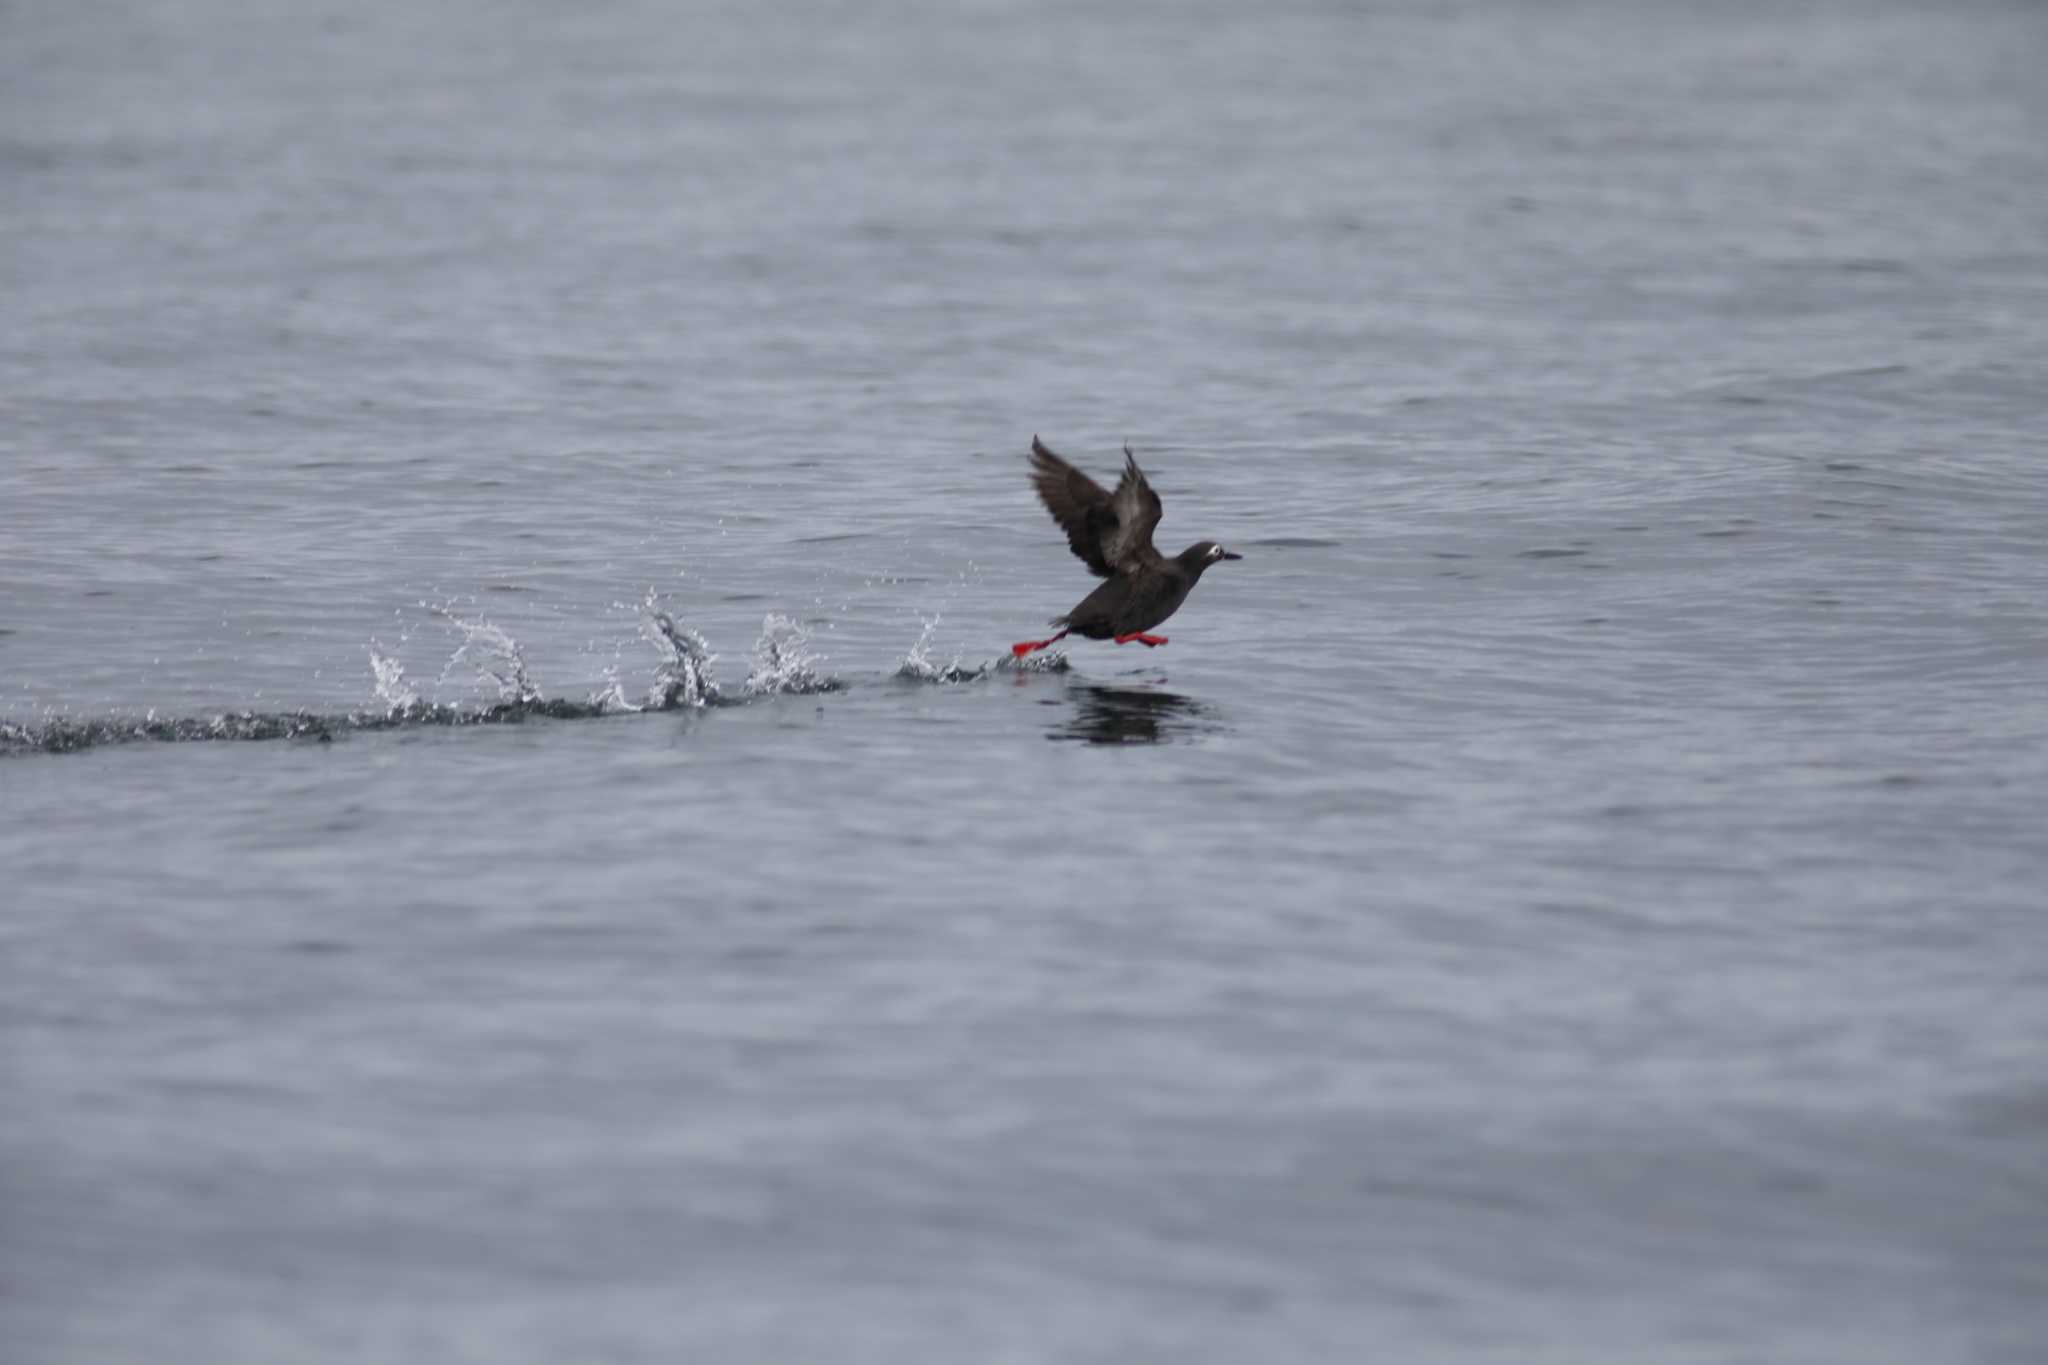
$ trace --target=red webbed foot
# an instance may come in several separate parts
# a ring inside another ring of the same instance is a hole
[[[1135,641],[1150,647],[1155,647],[1165,645],[1169,642],[1167,637],[1149,634],[1142,632],[1134,632],[1127,634],[1119,635],[1114,637],[1114,642],[1119,645]]]
[[[1046,648],[1066,637],[1069,632],[1063,629],[1056,635],[1045,640],[1019,642],[1011,646],[1014,657],[1020,660],[1035,651]]]

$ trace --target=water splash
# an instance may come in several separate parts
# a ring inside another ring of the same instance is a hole
[[[907,653],[899,669],[900,676],[926,680],[935,679],[941,670],[931,664],[928,651],[933,636],[942,618],[938,613],[928,618],[921,618],[921,629],[920,634]]]
[[[762,631],[754,646],[751,671],[745,686],[748,694],[802,694],[836,690],[843,684],[817,671],[823,657],[808,651],[809,633],[793,619],[770,612],[764,618]]]
[[[1054,649],[1045,649],[1020,658],[1008,654],[999,658],[992,667],[992,671],[1008,673],[1065,673],[1071,671],[1071,663],[1065,651]]]
[[[991,669],[989,663],[969,667],[963,666],[957,655],[945,665],[934,665],[929,656],[930,643],[941,620],[939,613],[929,618],[922,618],[922,630],[900,665],[896,677],[906,680],[945,684],[970,681],[987,676]]]
[[[543,701],[543,694],[529,677],[522,648],[516,640],[501,628],[487,621],[470,621],[442,608],[434,611],[462,632],[465,637],[442,670],[439,681],[444,682],[461,667],[467,666],[477,678],[495,684],[500,702],[527,705]]]
[[[718,703],[721,694],[709,671],[716,658],[699,632],[678,625],[668,613],[658,608],[651,590],[643,604],[640,633],[663,654],[654,685],[648,696],[648,706],[659,709],[680,707],[699,708]]]
[[[605,671],[605,685],[589,694],[587,704],[599,713],[608,715],[636,713],[646,708],[628,699],[615,667],[608,667]]]
[[[403,665],[397,657],[385,654],[380,642],[372,639],[369,653],[370,665],[374,681],[375,700],[383,704],[389,714],[402,714],[416,709],[420,704],[418,693],[406,677]]]
[[[821,658],[807,650],[808,632],[787,617],[766,616],[743,695],[724,696],[710,673],[715,658],[703,637],[655,606],[651,592],[643,606],[641,633],[663,653],[656,683],[643,706],[632,703],[614,668],[606,670],[606,685],[584,702],[546,698],[530,677],[520,644],[494,624],[466,620],[441,607],[431,609],[464,634],[439,681],[464,668],[496,685],[498,700],[486,705],[456,705],[422,699],[398,659],[373,640],[369,649],[377,705],[336,715],[295,710],[263,713],[248,710],[161,720],[153,710],[140,718],[117,715],[91,719],[50,718],[39,724],[0,720],[0,755],[68,752],[134,741],[175,742],[298,739],[325,742],[353,733],[429,727],[459,727],[519,724],[534,719],[579,720],[643,711],[739,704],[758,696],[843,690],[847,684],[820,671]]]

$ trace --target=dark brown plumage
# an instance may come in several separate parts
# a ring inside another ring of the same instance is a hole
[[[1198,542],[1169,560],[1154,548],[1151,537],[1162,516],[1162,504],[1126,445],[1126,463],[1114,492],[1107,491],[1034,437],[1030,457],[1032,482],[1040,499],[1066,534],[1071,551],[1105,582],[1067,613],[1052,622],[1065,628],[1048,640],[1020,642],[1012,647],[1017,658],[1049,645],[1071,632],[1089,638],[1163,645],[1167,638],[1144,633],[1174,614],[1210,564],[1242,558],[1211,541]]]

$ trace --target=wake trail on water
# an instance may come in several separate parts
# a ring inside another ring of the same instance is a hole
[[[123,743],[299,739],[326,743],[352,733],[418,728],[519,724],[531,719],[576,720],[649,712],[697,711],[742,705],[777,695],[808,695],[844,691],[850,684],[822,670],[823,656],[811,651],[809,631],[787,616],[769,612],[753,645],[747,678],[735,691],[722,687],[715,676],[716,655],[702,634],[676,620],[650,592],[640,604],[639,636],[657,652],[654,681],[639,702],[632,699],[614,669],[607,670],[607,684],[582,701],[548,697],[530,673],[521,644],[502,628],[486,620],[462,617],[442,606],[430,610],[461,638],[437,677],[436,686],[466,674],[496,690],[494,702],[455,704],[424,700],[395,653],[373,638],[368,647],[373,693],[371,705],[342,712],[226,710],[202,716],[114,715],[83,719],[57,716],[33,723],[0,721],[0,756],[36,753],[69,753]],[[983,663],[934,665],[927,655],[939,618],[931,618],[894,674],[895,679],[937,684],[969,683],[1003,673],[1060,673],[1068,670],[1066,655],[1052,651],[1018,662],[1007,657]]]
[[[930,657],[931,643],[942,618],[936,615],[922,619],[922,631],[893,676],[902,681],[945,685],[978,681],[1002,673],[1063,673],[1069,671],[1070,665],[1065,651],[1049,650],[1020,659],[1008,654],[976,664],[964,664],[957,654],[946,664],[935,664]]]

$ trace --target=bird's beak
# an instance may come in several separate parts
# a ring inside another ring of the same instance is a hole
[[[1241,560],[1243,556],[1235,552],[1224,551],[1219,557],[1224,560]]]

